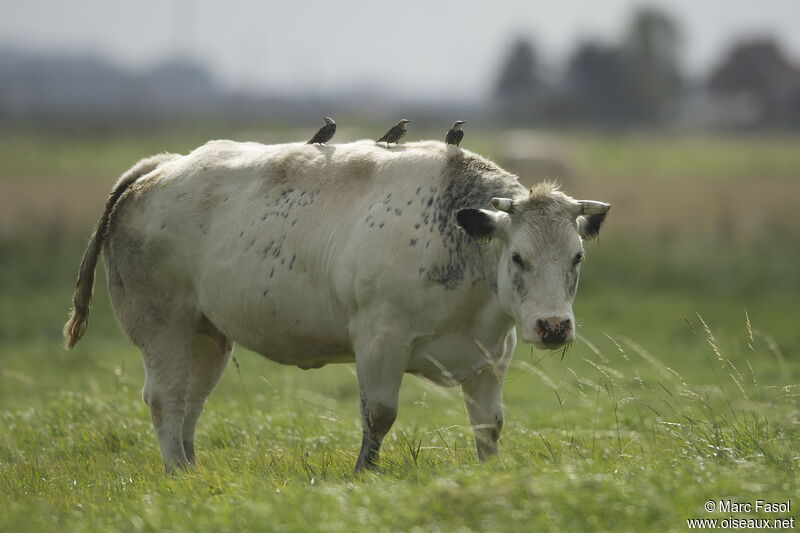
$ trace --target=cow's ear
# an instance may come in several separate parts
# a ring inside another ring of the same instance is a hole
[[[479,209],[461,209],[456,214],[456,223],[461,228],[472,238],[481,241],[486,241],[497,236],[502,235],[502,230],[506,225],[509,215],[503,212],[490,211]]]
[[[578,228],[578,232],[583,240],[590,240],[597,237],[599,234],[600,229],[606,217],[607,213],[599,213],[586,216],[581,216],[577,218]]]
[[[578,232],[583,240],[589,240],[597,237],[601,227],[611,206],[607,203],[589,200],[578,200],[575,205],[577,217]]]

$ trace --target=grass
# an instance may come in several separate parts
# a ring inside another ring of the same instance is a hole
[[[789,212],[781,234],[739,232],[721,241],[692,230],[691,209],[678,218],[658,218],[671,237],[628,230],[625,204],[618,202],[599,244],[590,245],[575,309],[581,339],[567,352],[545,353],[521,344],[507,378],[505,426],[498,460],[478,465],[459,390],[438,388],[410,376],[403,383],[399,419],[383,446],[383,473],[352,477],[352,468],[360,442],[357,386],[352,365],[334,365],[310,372],[274,364],[240,348],[200,419],[197,440],[199,468],[175,477],[164,477],[148,415],[140,396],[143,375],[138,353],[116,327],[101,276],[87,337],[70,353],[60,349],[60,332],[88,228],[71,229],[93,221],[99,208],[87,199],[68,206],[51,225],[32,216],[21,232],[0,241],[0,531],[345,531],[357,528],[379,531],[599,531],[685,530],[687,519],[731,516],[702,509],[706,500],[784,501],[795,498],[800,489],[798,356],[800,347],[796,321],[799,251],[786,243],[796,241]],[[77,170],[83,161],[98,174],[87,179],[101,203],[112,178],[99,176],[107,171],[118,174],[133,152],[147,152],[149,141],[132,141],[113,156],[87,164],[93,140],[76,138],[59,145]],[[45,194],[61,164],[33,161],[19,165],[19,175],[0,174],[8,182],[30,174]],[[752,205],[756,217],[770,214],[770,204]],[[653,192],[644,179],[637,192],[643,199]],[[80,179],[65,171],[57,176],[71,184]],[[591,149],[604,158],[606,139]],[[58,139],[30,143],[38,149]],[[732,513],[738,519],[756,513]]]
[[[796,148],[796,139],[792,136],[770,136],[736,135],[720,136],[686,135],[631,135],[622,136],[617,135],[601,136],[578,136],[571,141],[578,171],[601,178],[650,179],[654,178],[717,179],[732,181],[757,177],[761,179],[797,179],[800,166],[800,154]]]

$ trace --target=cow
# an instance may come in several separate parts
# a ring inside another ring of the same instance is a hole
[[[582,241],[596,237],[610,206],[603,202],[574,200],[549,182],[526,190],[515,176],[479,155],[435,141],[414,142],[388,149],[369,140],[336,145],[272,144],[214,140],[185,155],[161,154],[140,161],[121,177],[111,192],[80,265],[71,313],[64,329],[66,347],[72,348],[86,330],[97,258],[103,252],[111,301],[118,323],[143,355],[145,377],[142,395],[149,410],[167,473],[195,463],[194,436],[198,416],[229,362],[234,341],[276,362],[311,370],[332,363],[354,362],[359,386],[363,436],[354,471],[377,468],[381,443],[397,417],[399,387],[406,372],[444,386],[460,385],[481,462],[495,454],[503,422],[502,385],[517,342],[515,324],[524,340],[541,349],[558,349],[576,338],[572,306],[584,253]]]

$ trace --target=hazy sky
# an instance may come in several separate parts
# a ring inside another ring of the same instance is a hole
[[[225,86],[278,93],[320,92],[358,88],[381,88],[390,99],[422,97],[476,99],[486,94],[494,80],[499,60],[511,39],[518,34],[532,37],[545,61],[554,65],[566,58],[582,35],[614,41],[623,29],[633,8],[644,3],[633,0],[493,0],[489,1],[409,0],[380,1],[336,0],[303,2],[244,0],[138,0],[130,3],[113,0],[2,0],[2,16],[0,20],[0,44],[11,44],[43,50],[89,51],[105,56],[120,65],[141,68],[175,53],[188,55],[207,67]],[[796,61],[800,58],[800,0],[663,0],[647,2],[671,11],[684,30],[684,57],[691,72],[700,72],[716,62],[725,48],[736,36],[776,35]]]

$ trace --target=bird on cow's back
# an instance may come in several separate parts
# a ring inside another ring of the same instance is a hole
[[[453,126],[449,130],[446,135],[445,141],[447,145],[452,145],[459,146],[460,143],[464,136],[463,125],[468,122],[459,120],[454,122]]]
[[[412,120],[406,119],[401,119],[398,123],[389,130],[380,138],[375,142],[379,143],[385,141],[388,149],[390,143],[394,143],[398,146],[399,141],[406,133],[406,124],[412,122]]]
[[[320,128],[307,144],[326,144],[334,135],[337,127],[335,121],[331,118],[326,116],[327,117],[322,117],[326,124]]]

